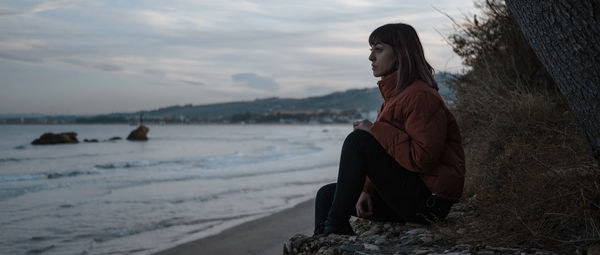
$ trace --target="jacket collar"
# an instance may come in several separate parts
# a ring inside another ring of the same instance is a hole
[[[386,101],[391,98],[397,94],[396,91],[397,79],[398,71],[396,71],[392,73],[385,76],[379,81],[378,82],[378,86],[382,96],[383,96],[384,100]]]

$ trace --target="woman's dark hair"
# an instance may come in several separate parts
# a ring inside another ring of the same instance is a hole
[[[398,61],[393,68],[397,68],[397,80],[396,91],[400,92],[418,79],[425,81],[431,87],[438,90],[438,86],[433,76],[434,71],[431,65],[425,59],[422,45],[414,28],[409,25],[401,23],[387,24],[374,30],[369,37],[369,44],[373,46],[378,43],[383,43],[391,45],[397,57]],[[395,71],[395,69],[388,72],[391,73]]]

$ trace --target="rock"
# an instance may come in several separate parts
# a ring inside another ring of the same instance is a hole
[[[592,245],[587,249],[587,255],[600,255],[600,243],[597,243]]]
[[[121,140],[123,138],[116,136],[111,138],[110,137],[109,141]]]
[[[84,139],[84,142],[91,143],[97,143],[98,141],[98,139]]]
[[[429,249],[416,249],[418,250],[414,250],[413,253],[416,255],[420,255],[432,253],[431,252]]]
[[[374,225],[367,231],[362,233],[361,236],[372,236],[377,234],[381,232],[381,227],[378,225]]]
[[[374,243],[378,245],[381,244],[385,243],[387,241],[385,236],[377,235],[373,237],[374,241]]]
[[[485,243],[473,244],[458,243],[454,240],[446,238],[436,226],[428,226],[413,224],[391,223],[385,223],[354,218],[350,220],[351,225],[357,235],[353,236],[331,234],[329,235],[308,236],[300,234],[295,235],[284,244],[284,255],[312,254],[355,255],[424,254],[451,254],[455,255],[478,254],[534,254],[539,255],[556,254],[548,251],[518,247],[495,247]]]
[[[414,236],[405,236],[400,239],[400,243],[404,246],[406,246],[411,245],[416,243],[416,239],[414,239]]]
[[[405,234],[410,235],[416,235],[421,234],[427,232],[424,228],[415,228],[417,229],[413,229],[405,232]]]
[[[283,254],[286,255],[298,255],[302,247],[307,240],[311,239],[311,237],[306,236],[302,234],[296,234],[285,243],[284,242],[283,250]]]
[[[365,243],[364,245],[363,243],[363,247],[367,250],[373,251],[377,251],[380,250],[379,246],[372,244]]]
[[[52,133],[45,133],[37,139],[33,140],[31,144],[36,145],[59,144],[66,143],[77,143],[79,142],[77,138],[77,133],[73,132],[65,132],[63,133],[56,134]]]
[[[428,244],[432,242],[433,242],[433,240],[432,236],[427,234],[422,234],[424,235],[419,235],[418,237],[424,244]]]
[[[143,125],[140,125],[139,127],[132,131],[131,132],[127,138],[127,140],[141,141],[145,141],[148,140],[147,135],[148,131],[149,133],[149,128]]]
[[[415,223],[409,222],[408,221],[405,225],[410,228],[421,228],[422,226],[422,224]]]
[[[360,251],[362,247],[361,245],[357,245],[345,244],[340,246],[340,249],[343,251],[353,252]]]

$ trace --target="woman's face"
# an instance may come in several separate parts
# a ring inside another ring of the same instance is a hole
[[[395,65],[397,58],[393,50],[392,46],[384,43],[377,43],[371,46],[371,52],[368,59],[372,62],[372,69],[374,77],[380,77],[385,75],[392,71],[391,69]]]

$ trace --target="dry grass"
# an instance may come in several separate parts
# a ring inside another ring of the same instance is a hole
[[[454,87],[457,92],[457,100],[453,110],[461,127],[467,164],[467,173],[463,203],[474,211],[460,221],[459,227],[467,227],[467,234],[455,236],[466,241],[482,241],[502,245],[536,246],[564,251],[573,251],[590,243],[600,241],[600,169],[588,143],[569,111],[564,101],[539,62],[531,61],[533,54],[527,45],[519,47],[515,41],[524,40],[514,27],[516,23],[510,19],[501,1],[489,1],[482,5],[489,19],[468,22],[457,26],[458,32],[449,38],[458,54],[464,54],[465,63],[471,66],[471,70],[455,81]],[[489,32],[491,22],[495,28],[504,27],[501,31]]]
[[[465,188],[465,200],[477,213],[463,222],[475,222],[466,239],[517,245],[536,245],[545,247],[566,244],[583,243],[600,239],[600,207],[592,205],[592,201],[600,192],[600,170],[587,142],[561,100],[557,95],[544,95],[537,92],[500,92],[482,88],[460,92],[464,96],[471,97],[475,100],[459,100],[455,111],[463,132],[467,169],[467,178]]]

